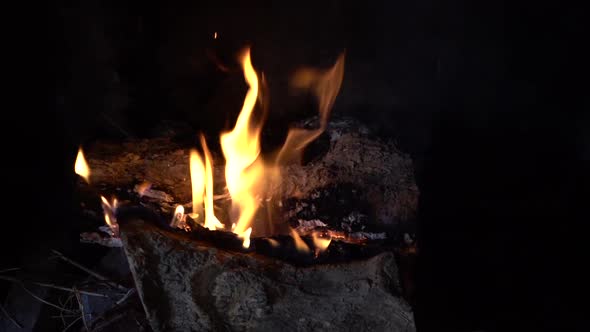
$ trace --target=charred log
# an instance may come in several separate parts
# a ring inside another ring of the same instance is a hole
[[[293,200],[300,201],[323,199],[332,194],[326,204],[315,206],[321,210],[323,206],[334,206],[333,201],[343,200],[343,195],[352,196],[364,214],[381,225],[392,225],[411,220],[415,215],[419,193],[414,179],[412,161],[408,156],[398,150],[393,142],[384,142],[370,134],[367,129],[353,119],[333,120],[323,136],[308,149],[307,157],[309,161],[303,165],[287,165],[282,167],[282,180],[269,189],[268,196],[292,209]],[[166,193],[164,204],[183,204],[189,202],[191,197],[188,157],[188,147],[176,143],[168,137],[127,142],[122,144],[102,143],[96,144],[87,151],[88,161],[93,172],[91,179],[95,185],[107,188],[131,188],[144,181],[152,183],[153,187]],[[218,154],[214,173],[216,186],[219,195],[223,195],[224,179],[223,160]],[[305,219],[305,205],[292,216],[296,219]],[[340,219],[350,217],[346,215]]]
[[[137,289],[152,327],[156,331],[214,330],[235,331],[290,331],[313,330],[362,331],[415,331],[414,319],[409,305],[402,299],[397,267],[393,253],[383,253],[367,260],[352,262],[345,264],[327,264],[308,267],[298,267],[253,253],[240,253],[217,249],[179,234],[161,229],[152,224],[136,219],[121,224],[121,234],[125,250]]]

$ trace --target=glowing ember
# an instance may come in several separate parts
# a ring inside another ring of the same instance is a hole
[[[136,186],[136,191],[139,195],[141,198],[146,192],[146,191],[150,189],[151,187],[151,183],[146,181],[145,181],[140,184]]]
[[[205,157],[205,200],[204,204],[205,210],[205,218],[204,227],[214,231],[217,228],[224,228],[224,226],[217,218],[214,214],[214,210],[213,199],[214,195],[213,188],[213,172],[212,157],[210,152],[207,146],[206,141],[203,135],[201,135],[200,138],[202,146],[204,151]]]
[[[302,240],[298,233],[293,229],[291,229],[290,232],[292,237],[293,237],[296,248],[299,252],[308,253],[310,252],[310,250],[306,243]]]
[[[101,196],[101,204],[103,211],[106,224],[108,225],[112,233],[111,235],[117,237],[119,236],[119,226],[116,219],[117,199],[113,199],[112,203],[107,200],[104,196]]]
[[[205,189],[205,178],[206,176],[205,167],[202,159],[199,155],[195,149],[191,149],[190,154],[190,172],[192,191],[192,213],[190,214],[191,218],[196,220],[197,217],[202,214],[203,196]]]
[[[327,238],[321,237],[316,233],[318,232],[312,232],[312,237],[315,249],[315,254],[316,256],[320,253],[326,250],[330,244],[332,239],[331,238]]]
[[[84,178],[87,183],[89,183],[90,169],[87,163],[85,158],[81,146],[78,151],[78,152],[74,167],[75,173]]]
[[[275,248],[279,246],[279,242],[277,240],[270,238],[265,239],[268,240],[268,241],[273,248]]]
[[[252,124],[251,118],[258,96],[258,78],[252,66],[250,56],[250,50],[246,49],[242,57],[242,62],[245,78],[249,86],[241,111],[238,117],[234,128],[231,132],[223,133],[220,138],[222,149],[226,160],[225,175],[228,190],[232,198],[232,219],[236,225],[232,231],[240,236],[245,237],[245,233],[250,226],[259,205],[257,198],[257,191],[261,186],[264,167],[258,157],[260,153],[260,137],[261,124]]]

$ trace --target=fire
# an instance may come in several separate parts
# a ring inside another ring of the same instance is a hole
[[[152,184],[150,182],[146,181],[145,181],[140,184],[136,186],[136,191],[140,196],[140,197],[144,195],[146,192],[146,191],[150,189]]]
[[[118,202],[115,197],[111,203],[103,196],[101,196],[101,205],[103,210],[105,222],[111,230],[113,236],[119,236],[119,228],[116,217],[116,211]]]
[[[312,235],[312,239],[314,244],[316,256],[327,249],[331,242],[331,238],[327,238],[321,237],[316,233],[318,232],[313,232]]]
[[[204,164],[202,159],[196,150],[192,149],[190,151],[190,172],[192,191],[192,214],[190,214],[191,218],[196,219],[200,215],[202,215],[203,195],[205,190],[205,183],[206,173]]]
[[[259,84],[257,75],[251,63],[250,50],[246,49],[241,58],[245,78],[249,86],[242,108],[233,130],[222,134],[220,140],[223,153],[226,160],[225,175],[228,190],[232,198],[232,216],[235,221],[235,227],[231,230],[240,236],[245,238],[251,231],[250,226],[259,205],[257,195],[263,179],[264,169],[262,162],[258,159],[260,152],[260,131],[262,127],[261,123],[253,124],[251,118],[258,96]],[[246,246],[246,240],[243,245]]]
[[[205,179],[206,177],[205,186],[205,218],[204,227],[214,231],[217,228],[224,228],[224,226],[217,218],[214,213],[213,196],[214,198],[213,185],[213,172],[212,157],[210,152],[207,146],[206,141],[203,135],[201,135],[200,139],[204,151],[205,157]]]
[[[297,250],[301,252],[306,253],[310,252],[310,250],[306,243],[302,240],[298,233],[293,229],[290,230],[291,234],[292,238],[293,237],[295,245]]]
[[[177,228],[181,229],[188,230],[190,229],[186,223],[186,218],[184,212],[184,208],[182,205],[178,205],[175,209],[173,217],[171,222],[170,225],[172,228]]]
[[[252,227],[249,227],[246,231],[241,234],[238,234],[238,237],[243,238],[243,242],[242,246],[245,248],[249,248],[250,244],[250,236],[252,231]]]
[[[74,167],[75,173],[84,178],[87,183],[89,183],[90,169],[87,163],[85,158],[81,147],[80,146],[78,152]]]
[[[314,93],[318,100],[318,109],[320,117],[320,128],[313,130],[295,128],[290,130],[285,142],[280,151],[277,158],[277,163],[300,162],[303,151],[305,147],[323,133],[326,128],[331,110],[340,89],[344,73],[344,62],[345,56],[343,52],[338,58],[334,65],[330,69],[322,71],[315,69],[310,69],[306,68],[296,72],[291,82],[291,86],[296,89],[310,89]]]

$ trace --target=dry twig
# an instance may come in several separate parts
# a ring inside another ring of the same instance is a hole
[[[28,281],[28,283],[43,287],[45,287],[55,289],[72,292],[78,292],[89,296],[102,297],[108,297],[107,295],[93,292],[80,290],[76,290],[72,288],[65,287],[52,284],[44,283],[40,282]],[[4,280],[18,283],[22,283],[24,282],[20,280],[12,277],[0,276],[0,280]]]
[[[55,304],[45,300],[41,298],[35,294],[27,288],[26,288],[22,282],[18,282],[19,284],[25,291],[26,292],[34,298],[41,302],[45,304],[53,307],[61,311],[69,312],[70,313],[74,313],[75,311],[64,308],[59,306]]]
[[[66,327],[65,328],[62,332],[65,332],[78,321],[82,318],[80,317],[78,317],[74,320]]]
[[[128,289],[118,284],[111,281],[107,278],[96,272],[89,269],[65,256],[61,253],[56,250],[52,250],[53,253],[63,260],[80,269],[99,280],[106,282],[109,285],[124,291],[128,291]]]
[[[0,269],[0,273],[2,273],[14,271],[16,271],[22,269],[17,267],[15,268],[9,268],[1,270]]]
[[[1,303],[0,304],[0,309],[4,314],[14,325],[20,329],[21,329],[25,328],[19,323],[9,314]]]
[[[80,294],[74,287],[74,292],[80,311],[81,318],[85,327],[86,331],[90,331],[89,330],[87,322],[85,315],[84,307],[81,300]]]
[[[119,305],[125,301],[130,297],[136,293],[136,289],[135,288],[131,288],[124,296],[115,303],[117,305]]]

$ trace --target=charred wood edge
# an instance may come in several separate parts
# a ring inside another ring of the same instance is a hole
[[[117,218],[121,227],[130,221],[139,219],[156,227],[159,231],[171,233],[194,241],[198,241],[217,248],[240,253],[255,253],[270,258],[278,259],[296,266],[302,266],[339,263],[366,259],[387,251],[395,253],[396,247],[381,241],[367,242],[363,244],[353,244],[333,239],[326,251],[316,256],[312,249],[307,253],[298,251],[291,236],[283,235],[268,237],[251,238],[251,244],[249,248],[242,248],[243,240],[230,231],[211,231],[198,224],[188,221],[192,231],[187,232],[170,227],[166,221],[154,210],[139,206],[121,206],[117,212]],[[308,236],[301,236],[309,248],[313,248],[313,240]],[[279,242],[279,246],[275,247],[270,243],[269,239]]]

